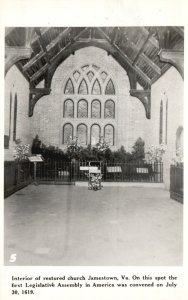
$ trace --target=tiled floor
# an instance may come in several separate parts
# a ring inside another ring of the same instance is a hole
[[[83,265],[113,266],[137,266],[182,265],[182,233],[183,205],[169,198],[169,192],[159,188],[129,187],[105,187],[101,190],[96,192],[88,190],[87,187],[42,185],[37,186],[31,185],[5,199],[5,265],[44,265],[59,266],[66,265],[79,266]],[[16,254],[16,262],[10,262],[10,254]]]

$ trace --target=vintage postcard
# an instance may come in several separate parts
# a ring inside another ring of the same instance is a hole
[[[186,183],[184,174],[186,162],[186,117],[186,92],[184,88],[186,77],[185,61],[186,38],[185,5],[184,0],[173,4],[169,1],[153,3],[146,1],[80,1],[45,1],[31,2],[10,1],[1,3],[1,96],[3,104],[1,130],[5,145],[2,149],[2,171],[1,222],[1,242],[0,295],[2,299],[71,299],[137,299],[186,300],[188,295],[187,284],[187,256]]]

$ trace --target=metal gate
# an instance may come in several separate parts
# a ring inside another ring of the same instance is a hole
[[[56,184],[70,183],[75,180],[71,177],[73,176],[72,169],[72,165],[70,162],[66,162],[59,160],[47,159],[41,163],[37,163],[36,179],[38,183],[39,182]]]

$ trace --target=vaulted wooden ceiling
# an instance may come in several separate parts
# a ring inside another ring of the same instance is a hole
[[[65,60],[70,55],[74,55],[75,51],[84,47],[91,46],[95,46],[106,50],[107,54],[115,58],[120,65],[126,70],[130,80],[131,90],[136,90],[137,82],[146,91],[150,90],[152,84],[158,80],[173,64],[183,76],[182,56],[184,48],[184,27],[173,27],[39,27],[33,27],[25,28],[21,27],[11,28],[6,28],[5,43],[6,48],[5,52],[7,61],[7,65],[6,72],[14,62],[23,74],[30,84],[30,88],[36,97],[37,92],[36,87],[41,81],[45,80],[44,90],[40,92],[47,95],[51,86],[51,81],[54,73],[59,64]],[[140,100],[145,103],[144,99]]]

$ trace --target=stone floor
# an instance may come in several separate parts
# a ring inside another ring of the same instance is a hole
[[[113,266],[169,266],[182,264],[183,234],[183,205],[169,198],[169,192],[159,188],[129,187],[105,187],[99,191],[90,191],[85,186],[31,185],[5,199],[5,265],[33,265],[60,266],[65,265],[70,266]],[[11,254],[16,254],[16,262],[9,262]]]

